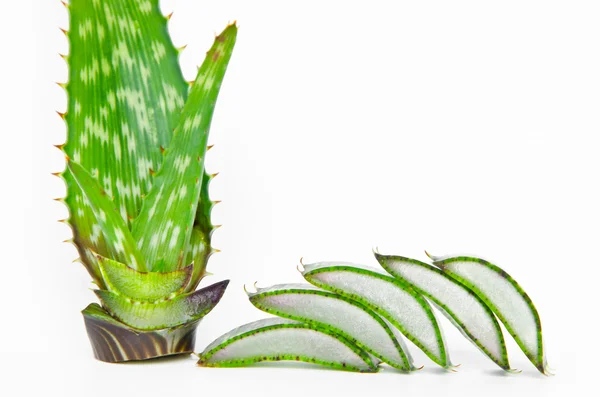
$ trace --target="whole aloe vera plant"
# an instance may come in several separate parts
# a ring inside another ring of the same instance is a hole
[[[191,85],[185,81],[178,64],[178,50],[173,46],[167,31],[168,18],[161,14],[157,0],[72,0],[68,6],[70,17],[68,66],[70,78],[64,86],[68,95],[68,110],[62,116],[67,123],[68,133],[66,143],[59,146],[67,158],[66,170],[59,174],[66,182],[67,194],[64,200],[70,212],[67,222],[73,229],[73,241],[80,255],[80,259],[99,289],[95,292],[103,305],[92,304],[82,311],[95,356],[100,360],[113,362],[144,359],[165,355],[192,352],[194,345],[196,327],[200,319],[218,303],[227,286],[227,280],[196,291],[206,272],[207,261],[215,250],[211,246],[211,234],[215,228],[209,217],[215,202],[209,199],[208,188],[212,176],[205,172],[204,163],[211,120],[218,93],[236,40],[237,30],[235,24],[228,26],[215,40]]]

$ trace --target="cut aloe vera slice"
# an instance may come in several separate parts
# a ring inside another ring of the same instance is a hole
[[[390,365],[403,371],[410,371],[415,369],[410,356],[397,340],[389,326],[374,312],[358,302],[340,295],[318,289],[310,285],[300,284],[283,284],[265,288],[258,288],[256,293],[248,292],[251,303],[258,308],[268,313],[330,329],[350,340],[366,351]]]
[[[377,270],[355,264],[342,262],[323,262],[304,266],[301,272],[306,280],[315,286],[328,290],[357,301],[385,318],[397,328],[411,341],[423,351],[431,360],[445,368],[452,368],[441,330],[431,308],[424,298],[407,285]]]
[[[286,319],[274,318],[261,320],[238,327],[218,338],[207,347],[199,357],[198,365],[213,367],[234,367],[243,366],[263,361],[277,361],[286,360],[307,362],[344,370],[362,372],[376,372],[377,368],[373,363],[368,354],[350,341],[326,328]]]
[[[477,294],[490,308],[505,326],[525,354],[541,373],[549,375],[543,343],[540,317],[531,299],[515,280],[501,268],[481,258],[463,256],[447,257],[435,257],[430,255],[433,264]]]
[[[179,270],[165,273],[151,272],[139,272],[119,262],[97,255],[99,267],[103,278],[109,290],[118,294],[136,301],[153,302],[167,298],[172,298],[181,293],[187,285],[191,277],[193,269],[191,265]]]
[[[416,290],[431,300],[435,305],[458,329],[461,333],[486,355],[499,366],[505,370],[511,372],[504,339],[500,326],[489,307],[473,292],[440,270],[427,264],[414,259],[397,256],[385,256],[375,252],[375,256],[383,268],[400,280],[406,281]]]
[[[143,330],[151,330],[175,327],[201,318],[213,309],[220,300],[230,280],[225,280],[191,293],[179,295],[177,297],[156,303],[142,302],[132,300],[109,291],[97,290],[95,292],[102,302],[104,308],[117,319],[132,327]]]

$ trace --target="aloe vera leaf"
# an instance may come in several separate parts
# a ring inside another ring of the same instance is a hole
[[[183,264],[194,263],[191,280],[185,291],[193,291],[202,279],[207,274],[206,267],[210,257],[215,251],[211,246],[211,238],[213,231],[217,228],[212,224],[211,217],[212,209],[217,202],[210,200],[209,193],[209,188],[210,182],[214,179],[214,175],[209,175],[205,172],[202,180],[202,184],[198,206],[195,217],[194,223],[186,251],[186,258]]]
[[[230,280],[225,280],[191,293],[181,294],[174,298],[158,301],[154,303],[135,301],[110,291],[98,290],[94,291],[101,301],[104,308],[117,319],[132,327],[143,330],[154,330],[175,327],[201,318],[213,309],[220,300]]]
[[[473,292],[440,270],[427,264],[414,259],[397,256],[387,256],[375,253],[376,258],[383,268],[395,277],[408,283],[416,290],[432,301],[437,308],[452,322],[462,334],[495,363],[503,369],[509,372],[516,372],[510,366],[504,339],[500,326],[489,306]]]
[[[305,265],[300,272],[308,282],[316,286],[357,301],[380,315],[389,321],[428,356],[434,362],[445,368],[453,368],[448,353],[441,330],[432,310],[423,297],[406,284],[376,270],[356,264],[341,262],[323,262]]]
[[[367,353],[345,338],[327,329],[308,324],[286,319],[274,318],[269,318],[250,323],[234,329],[218,338],[207,347],[199,356],[198,365],[212,367],[233,367],[244,366],[263,361],[277,361],[286,360],[307,362],[349,371],[366,372],[376,372],[377,368],[373,363]]]
[[[256,293],[248,292],[251,303],[258,308],[268,313],[287,318],[328,328],[350,340],[364,350],[394,367],[403,371],[410,371],[415,369],[409,355],[402,348],[388,325],[374,312],[358,302],[340,295],[318,289],[310,285],[298,284],[283,284],[265,288],[258,288]]]
[[[171,299],[183,292],[190,281],[193,269],[191,265],[185,268],[166,273],[150,272],[139,272],[122,263],[98,255],[97,258],[99,262],[101,273],[109,291],[113,292],[135,301],[152,302],[167,298]]]
[[[446,257],[438,257],[430,256],[434,265],[477,294],[497,316],[528,358],[540,372],[547,375],[549,374],[543,343],[541,321],[538,312],[529,296],[513,278],[501,268],[481,258],[464,256]]]
[[[200,195],[201,183],[204,171],[204,161],[210,125],[216,100],[234,45],[237,33],[237,27],[231,24],[218,36],[199,70],[184,107],[169,148],[166,152],[163,165],[157,173],[152,187],[148,195],[144,200],[139,216],[134,220],[132,228],[133,234],[152,271],[169,271],[181,267],[185,258],[185,253],[192,230]]]
[[[118,212],[114,202],[110,199],[105,191],[99,184],[96,179],[80,165],[74,161],[68,160],[68,169],[81,190],[89,207],[96,218],[98,224],[105,238],[107,250],[112,257],[121,262],[129,264],[133,268],[142,271],[146,269],[144,261],[138,250],[131,234],[125,223]]]
[[[61,148],[68,156],[91,172],[113,200],[121,217],[127,223],[139,213],[143,196],[147,194],[152,184],[152,170],[157,170],[162,162],[161,146],[167,147],[187,95],[188,87],[178,66],[177,53],[167,33],[167,19],[161,14],[157,0],[72,0],[68,6],[70,17],[70,31],[66,33],[71,47],[68,58],[69,80],[64,86],[68,95],[68,107],[64,117],[68,128],[67,141]],[[106,256],[110,256],[96,218],[84,199],[83,194],[67,170],[63,175],[67,185],[66,204],[70,211],[69,224],[73,227],[74,242],[79,251],[82,261],[98,285],[103,286],[98,267],[88,249]]]

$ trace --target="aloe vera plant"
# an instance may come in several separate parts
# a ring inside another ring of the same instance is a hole
[[[167,18],[160,13],[158,0],[72,0],[68,6],[70,18],[68,67],[69,81],[62,85],[68,93],[68,110],[62,116],[67,124],[68,131],[66,143],[58,146],[67,157],[67,169],[58,175],[66,181],[67,195],[63,200],[70,211],[67,221],[73,231],[73,240],[81,260],[93,279],[103,306],[90,305],[83,312],[96,358],[106,361],[124,361],[192,351],[195,324],[218,303],[226,288],[226,281],[195,291],[203,277],[208,259],[215,250],[211,246],[211,233],[215,228],[209,218],[214,202],[209,199],[208,189],[211,178],[204,169],[208,135],[214,107],[237,36],[237,28],[234,23],[216,37],[191,86],[184,80],[178,64],[177,53],[167,33]],[[172,332],[175,328],[186,332]]]
[[[242,366],[263,361],[277,361],[286,360],[307,362],[349,371],[364,372],[377,372],[377,367],[366,352],[342,336],[326,328],[286,319],[270,318],[250,323],[234,329],[218,338],[208,346],[199,356],[198,365],[214,367],[231,367]]]
[[[551,374],[548,368],[543,342],[541,322],[538,312],[531,299],[518,283],[509,274],[499,267],[481,258],[466,256],[456,256],[438,257],[427,254],[432,260],[434,265],[477,294],[490,308],[503,324],[529,359],[540,372],[547,375]]]
[[[392,330],[385,321],[370,309],[358,302],[337,294],[321,290],[310,285],[300,284],[283,284],[265,288],[257,288],[257,292],[247,292],[251,302],[254,306],[264,311],[278,316],[311,324],[324,328],[328,328],[353,342],[363,349],[391,366],[406,372],[414,370],[412,359],[401,337],[397,338]]]

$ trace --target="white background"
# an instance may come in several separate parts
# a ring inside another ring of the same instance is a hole
[[[200,324],[197,351],[228,329],[265,316],[248,302],[241,286],[258,280],[260,285],[302,281],[295,268],[302,255],[306,261],[347,260],[375,265],[370,249],[424,259],[423,248],[439,255],[464,251],[492,259],[517,279],[535,302],[542,318],[549,361],[558,376],[541,377],[506,333],[511,363],[524,373],[506,377],[443,319],[442,323],[454,362],[463,364],[458,373],[444,373],[411,345],[417,363],[425,364],[425,370],[408,376],[386,371],[376,374],[355,374],[277,364],[239,369],[198,369],[192,356],[141,364],[111,365],[94,360],[79,311],[95,299],[87,272],[75,262],[76,249],[60,242],[70,237],[70,228],[55,221],[68,215],[63,205],[50,199],[64,195],[63,183],[49,174],[63,169],[62,154],[51,146],[65,140],[65,124],[53,111],[66,109],[66,95],[54,82],[66,80],[67,66],[57,54],[68,51],[67,40],[57,27],[68,27],[68,14],[58,0],[2,3],[0,84],[2,140],[1,151],[0,390],[2,395],[172,395],[464,395],[567,395],[592,383],[591,373],[598,361],[598,334],[595,328],[599,261],[600,183],[599,133],[600,129],[600,4],[595,1],[226,1],[174,0],[161,2],[164,13],[175,11],[169,27],[176,46],[188,44],[180,59],[185,76],[191,80],[215,34],[236,18],[239,24],[238,42],[218,101],[210,141],[215,145],[206,162],[210,172],[221,172],[211,187],[212,197],[224,201],[213,211],[214,222],[225,224],[214,236],[214,245],[224,251],[211,259],[212,282],[229,277],[231,284],[220,305]]]

